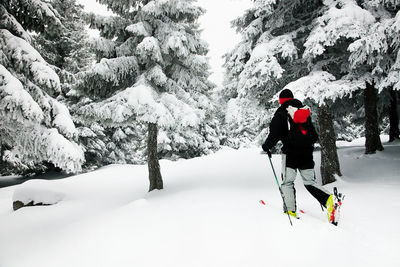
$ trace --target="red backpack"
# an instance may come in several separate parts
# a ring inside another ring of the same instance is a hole
[[[293,147],[309,147],[313,145],[316,141],[317,137],[311,121],[311,117],[310,116],[311,112],[309,107],[305,106],[301,108],[297,108],[289,105],[287,109],[288,117],[288,144]]]

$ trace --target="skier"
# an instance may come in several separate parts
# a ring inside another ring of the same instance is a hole
[[[314,169],[313,152],[314,148],[314,144],[317,140],[318,136],[312,123],[310,115],[310,110],[299,101],[293,97],[293,93],[289,89],[285,89],[280,92],[279,99],[280,106],[275,113],[269,127],[269,134],[261,148],[271,157],[271,150],[280,140],[283,144],[282,151],[282,180],[281,189],[287,209],[283,211],[296,218],[297,218],[296,209],[296,200],[294,183],[298,169],[306,189],[318,200],[321,205],[327,209],[328,215],[328,220],[333,223],[332,212],[334,216],[334,196],[324,188],[317,184]]]

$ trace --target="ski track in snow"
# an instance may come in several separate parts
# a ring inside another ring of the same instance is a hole
[[[334,183],[326,186],[330,191],[335,186],[346,195],[341,213],[341,220],[338,227],[329,224],[317,201],[307,192],[298,175],[296,182],[298,208],[306,211],[299,220],[293,220],[294,227],[290,226],[288,219],[282,212],[282,201],[266,155],[260,154],[260,148],[235,150],[227,148],[209,156],[174,162],[164,160],[160,162],[166,190],[147,193],[147,166],[117,165],[108,166],[94,172],[55,181],[35,180],[16,186],[0,189],[0,267],[93,266],[141,266],[294,266],[400,266],[398,216],[400,204],[400,150],[398,145],[385,146],[385,150],[374,155],[364,155],[363,147],[344,147],[338,150],[344,176]],[[12,199],[14,191],[20,188],[39,188],[61,193],[65,197],[54,206],[25,208],[12,212]],[[274,154],[273,162],[278,174],[280,169],[280,157]],[[314,155],[318,178],[320,155],[317,151]],[[259,203],[260,199],[265,200],[266,206]]]

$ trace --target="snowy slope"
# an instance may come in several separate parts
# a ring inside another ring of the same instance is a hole
[[[330,225],[316,200],[310,196],[297,177],[297,192],[298,206],[307,212],[291,228],[287,216],[283,215],[280,195],[266,156],[261,154],[259,148],[236,150],[226,149],[205,157],[175,162],[160,161],[166,190],[148,193],[147,166],[113,165],[94,172],[56,181],[30,181],[18,186],[0,189],[0,267],[107,266],[119,267],[132,266],[144,267],[149,266],[165,267],[188,266],[252,266],[400,266],[399,244],[400,232],[398,225],[400,202],[400,146],[395,146],[385,146],[385,151],[372,155],[364,155],[363,147],[343,147],[339,151],[344,177],[338,182],[327,186],[330,190],[336,185],[346,195],[339,227]],[[13,194],[17,188],[32,189],[39,188],[62,195],[62,201],[53,206],[24,208],[13,213],[11,206]],[[280,170],[280,157],[274,154],[273,159],[276,169]],[[315,156],[318,167],[320,154],[316,151]],[[259,203],[260,198],[266,202],[265,206]]]

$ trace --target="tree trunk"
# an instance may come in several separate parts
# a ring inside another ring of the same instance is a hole
[[[337,152],[336,143],[336,137],[333,126],[333,120],[330,107],[325,105],[318,108],[318,119],[320,131],[320,136],[319,136],[321,148],[321,176],[323,185],[337,181],[335,180],[335,174],[341,176],[340,165]]]
[[[374,83],[366,82],[366,88],[364,94],[365,121],[365,134],[366,140],[365,145],[366,151],[365,149],[365,154],[374,154],[377,150],[382,151],[383,149],[380,138],[379,134],[380,134],[378,121],[377,104],[377,91],[375,87]]]
[[[148,126],[148,140],[147,144],[148,156],[148,161],[149,179],[150,183],[149,192],[155,189],[159,190],[163,189],[163,182],[160,170],[159,159],[158,161],[157,144],[157,140],[158,130],[157,125],[153,123],[149,123]]]
[[[5,164],[3,160],[3,152],[4,150],[1,139],[0,140],[0,176],[3,175],[5,175],[4,171],[5,169]]]
[[[389,142],[391,142],[395,140],[396,139],[400,139],[399,122],[399,120],[397,108],[397,92],[392,89],[390,89],[390,93],[391,99],[389,110],[389,119],[390,123],[389,138]]]

